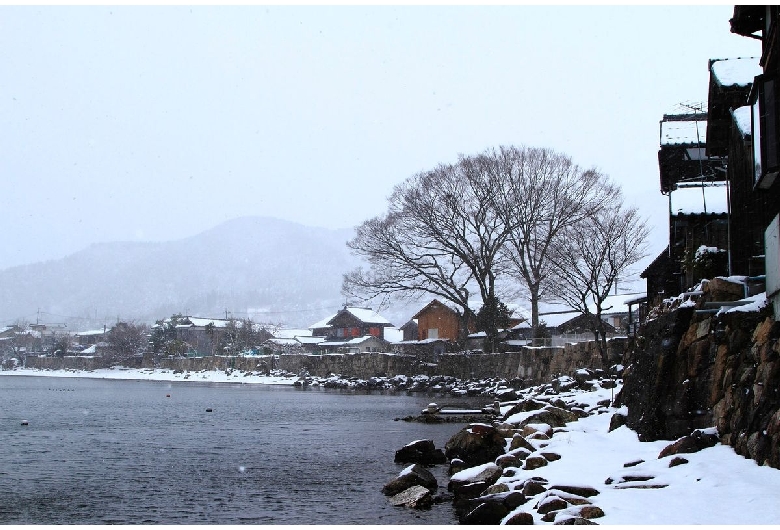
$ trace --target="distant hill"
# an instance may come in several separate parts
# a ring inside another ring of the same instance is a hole
[[[225,317],[226,310],[238,318],[251,317],[255,322],[283,323],[290,327],[306,327],[335,312],[345,303],[340,294],[342,275],[358,264],[345,244],[353,235],[353,229],[335,230],[309,227],[272,218],[247,217],[229,221],[193,237],[169,242],[120,242],[96,244],[62,259],[15,267],[0,271],[0,323],[11,323],[20,318],[34,323],[39,314],[42,323],[65,322],[71,329],[87,329],[111,325],[119,319],[150,323],[178,312],[209,317]],[[392,322],[398,327],[405,322]]]

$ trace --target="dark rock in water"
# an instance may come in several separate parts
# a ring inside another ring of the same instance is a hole
[[[494,462],[497,457],[505,453],[505,440],[492,425],[477,423],[472,423],[453,436],[445,445],[445,456],[449,459],[457,458],[464,461],[467,466],[471,467],[490,462]]]
[[[406,506],[412,508],[419,509],[430,508],[433,503],[433,498],[430,491],[421,486],[413,486],[388,499],[393,506]]]
[[[427,465],[443,464],[448,461],[441,449],[436,449],[433,440],[416,440],[395,452],[395,463],[413,463]]]
[[[457,458],[453,458],[450,462],[450,464],[448,472],[450,476],[463,470],[468,467],[463,460]]]
[[[501,502],[483,502],[459,520],[461,524],[480,525],[497,525],[510,512]]]
[[[478,497],[491,485],[486,482],[482,481],[476,482],[450,482],[448,485],[448,489],[454,494],[456,501],[463,499],[470,499]]]
[[[716,445],[719,441],[718,435],[712,434],[708,434],[696,429],[693,433],[678,440],[672,444],[664,448],[660,453],[658,459],[668,456],[681,453],[694,453]]]
[[[459,474],[453,475],[448,485],[448,489],[452,491],[456,491],[462,486],[469,483],[482,482],[486,483],[489,486],[496,482],[502,475],[502,469],[498,466],[492,463],[488,463],[479,467],[479,472],[467,472],[467,478],[461,478]]]
[[[438,486],[436,479],[431,472],[424,467],[418,464],[414,464],[400,473],[399,476],[387,483],[382,489],[382,493],[388,496],[395,495],[413,486],[422,486],[434,493]]]
[[[498,524],[502,518],[512,511],[528,501],[522,493],[514,491],[492,494],[485,494],[479,497],[471,499],[461,499],[456,506],[456,509],[460,515],[460,522],[467,524]],[[475,516],[471,513],[478,509],[483,510],[477,513],[481,519],[485,517],[491,517],[498,514],[502,514],[494,523],[492,519],[484,519],[483,522],[476,522]],[[483,508],[479,508],[484,505],[492,506],[491,509]]]

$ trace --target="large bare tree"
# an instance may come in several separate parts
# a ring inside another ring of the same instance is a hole
[[[539,327],[539,303],[546,297],[548,285],[555,282],[549,260],[550,249],[556,239],[560,237],[566,228],[575,225],[582,219],[599,211],[618,190],[603,175],[594,169],[584,169],[574,164],[570,157],[545,148],[504,146],[483,153],[479,158],[480,163],[491,173],[494,181],[494,208],[508,230],[505,254],[512,266],[511,273],[526,289],[531,307],[531,325],[534,338]]]
[[[609,205],[581,219],[578,223],[566,228],[564,236],[556,241],[550,259],[554,266],[554,273],[557,280],[551,287],[553,296],[571,308],[587,316],[593,316],[590,320],[604,367],[609,367],[606,345],[606,331],[602,317],[605,301],[620,277],[626,277],[631,267],[647,255],[646,242],[649,230],[645,221],[640,218],[636,208],[625,208],[619,193],[611,198]]]
[[[484,305],[495,306],[494,301],[498,299],[497,282],[502,264],[501,251],[508,235],[506,227],[493,208],[494,179],[474,157],[460,156],[457,163],[440,165],[431,170],[416,174],[396,187],[388,200],[388,212],[361,224],[348,246],[369,265],[367,269],[359,268],[345,275],[342,291],[345,295],[367,299],[382,295],[394,295],[416,299],[425,292],[440,297],[459,308],[463,320],[462,333],[466,330],[465,322],[473,315],[468,303],[470,291],[478,291]],[[488,349],[492,351],[497,331],[495,324],[488,326]]]

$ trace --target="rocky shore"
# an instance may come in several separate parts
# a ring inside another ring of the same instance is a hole
[[[409,509],[426,509],[437,503],[452,503],[461,524],[594,524],[605,515],[605,509],[598,504],[602,489],[661,489],[668,485],[642,468],[643,459],[624,462],[625,472],[607,476],[604,482],[591,484],[574,481],[566,482],[546,478],[545,467],[564,458],[550,446],[569,430],[569,426],[585,417],[609,415],[609,431],[624,427],[626,411],[620,404],[620,396],[614,392],[622,387],[622,380],[613,380],[589,370],[581,370],[576,377],[560,377],[546,385],[515,391],[513,399],[501,400],[497,412],[483,421],[471,423],[457,433],[441,448],[436,448],[431,440],[416,440],[396,451],[395,462],[408,465],[382,489],[391,504]],[[719,441],[713,432],[696,431],[691,435],[667,446],[657,457],[669,459],[669,467],[687,464],[687,460],[676,455],[714,446]],[[449,483],[441,490],[429,468],[436,465],[448,466]],[[566,462],[570,466],[576,467],[579,462]],[[435,411],[420,416],[434,416]]]

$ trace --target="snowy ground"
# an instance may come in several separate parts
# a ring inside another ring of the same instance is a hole
[[[607,413],[590,416],[568,424],[563,432],[557,432],[550,441],[528,440],[539,449],[545,443],[544,451],[560,454],[562,459],[550,463],[545,467],[529,471],[519,470],[514,478],[503,477],[499,482],[515,483],[534,476],[544,477],[551,484],[592,486],[601,492],[590,500],[605,512],[605,516],[594,521],[600,524],[625,525],[764,525],[780,523],[780,504],[776,501],[780,488],[780,470],[759,466],[753,461],[738,455],[730,447],[719,445],[693,454],[681,454],[689,463],[669,468],[669,462],[674,456],[657,459],[658,455],[671,441],[639,442],[636,434],[625,426],[608,433],[610,419],[615,409]],[[0,372],[0,376],[84,377],[106,379],[265,384],[293,384],[296,377],[245,375],[237,370],[228,376],[224,371],[174,373],[169,370],[115,368],[90,371],[65,371],[22,369]],[[589,392],[572,392],[559,395],[563,400],[595,407],[598,401],[611,398],[611,390],[599,389]],[[620,479],[629,474],[655,477],[643,484],[667,485],[658,489],[627,489]],[[532,501],[518,509],[534,514],[536,524],[544,524],[533,508]],[[623,464],[643,460],[641,464],[628,468]],[[608,478],[614,479],[610,485],[604,484]]]
[[[504,477],[499,482],[521,481],[534,476],[544,477],[550,484],[592,486],[601,493],[589,499],[604,511],[605,517],[593,520],[599,524],[634,525],[699,525],[703,524],[738,525],[780,524],[780,504],[776,501],[780,486],[780,470],[759,466],[753,461],[738,455],[730,447],[719,445],[696,453],[676,455],[686,459],[690,462],[670,468],[669,463],[674,456],[658,459],[659,454],[671,441],[639,442],[636,433],[624,426],[608,433],[611,412],[591,416],[567,424],[565,432],[558,432],[548,441],[528,440],[539,449],[542,443],[549,444],[542,450],[559,454],[562,458],[542,468],[528,471],[521,470],[511,479]],[[599,389],[594,392],[579,392],[562,395],[564,401],[574,401],[595,406],[598,401],[610,398],[610,390]],[[655,477],[643,484],[667,485],[658,489],[624,489],[628,483],[619,484],[624,475],[641,475]],[[517,509],[534,514],[536,524],[543,523],[530,503]],[[641,464],[631,467],[623,465],[643,459]],[[610,476],[613,480],[609,486],[605,482]]]
[[[116,367],[89,371],[67,370],[45,370],[26,368],[18,368],[14,370],[0,371],[0,376],[36,376],[59,377],[71,377],[105,379],[139,380],[154,381],[186,381],[224,383],[270,384],[292,385],[298,376],[276,376],[246,375],[242,372],[236,370],[229,375],[224,371],[208,371],[175,373],[171,370],[151,369],[130,369],[132,368]]]

